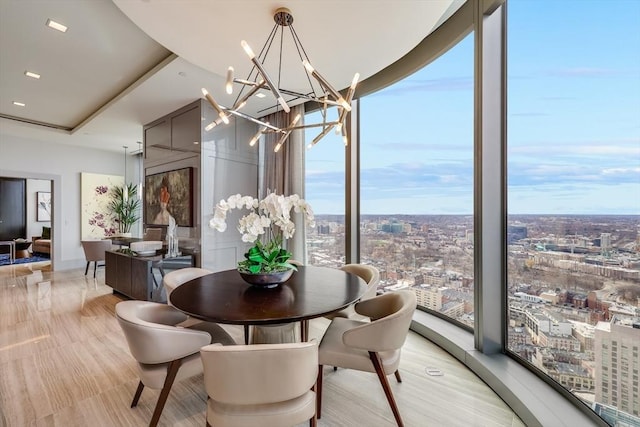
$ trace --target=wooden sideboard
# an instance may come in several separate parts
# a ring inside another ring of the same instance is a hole
[[[115,251],[105,251],[105,283],[119,293],[132,299],[161,302],[166,302],[166,298],[162,290],[162,278],[166,272],[178,269],[195,266],[195,254],[191,253],[171,258],[165,258],[160,254],[148,257],[133,256]]]

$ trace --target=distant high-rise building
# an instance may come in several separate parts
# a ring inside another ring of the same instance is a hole
[[[640,395],[638,386],[640,379],[640,318],[631,319],[627,318],[623,319],[614,316],[610,322],[598,322],[595,331],[595,365],[596,373],[595,402],[616,407],[620,410],[636,416],[640,416]]]
[[[610,254],[611,248],[611,234],[609,233],[601,233],[600,241],[601,253],[602,255],[606,255]]]
[[[317,233],[322,235],[326,235],[331,234],[331,228],[329,224],[325,225],[319,224],[321,225],[317,225]]]
[[[507,242],[510,244],[523,239],[527,238],[528,234],[526,226],[514,225],[509,225],[507,231]]]

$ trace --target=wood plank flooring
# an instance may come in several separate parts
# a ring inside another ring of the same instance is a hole
[[[104,282],[104,270],[99,270],[97,279],[85,277],[83,269],[50,273],[49,262],[0,267],[0,427],[48,426],[77,427],[147,426],[159,392],[145,388],[137,408],[129,408],[138,380],[134,362],[114,315],[115,304],[121,300]],[[411,332],[404,347],[400,369],[404,383],[398,384],[393,377],[389,378],[406,426],[524,426],[522,422],[493,391],[455,359],[438,347]],[[335,372],[329,367],[325,367],[322,419],[317,424],[322,427],[395,426],[393,416],[375,375],[342,369]],[[201,375],[174,384],[160,421],[160,426],[204,426],[206,396]],[[324,318],[311,321],[310,336],[320,338],[328,323]],[[239,343],[244,333],[240,327],[224,326]],[[430,376],[425,373],[426,366],[442,370],[443,376]]]

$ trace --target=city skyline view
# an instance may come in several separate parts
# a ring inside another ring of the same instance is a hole
[[[512,1],[508,8],[508,99],[507,103],[508,209],[510,214],[640,214],[640,197],[629,197],[640,192],[640,54],[640,2],[632,0],[610,1]],[[385,89],[361,99],[361,213],[366,214],[473,214],[473,34],[469,34],[463,41],[425,68]],[[344,147],[340,138],[331,133],[307,153],[306,197],[317,214],[340,214],[344,212]]]
[[[345,209],[346,152],[340,137],[331,133],[306,154],[305,198],[316,212],[316,227],[307,231],[308,263],[337,268],[350,261],[374,266],[380,271],[379,294],[405,288],[414,291],[420,308],[470,330],[485,321],[475,306],[486,288],[500,287],[506,299],[505,352],[512,358],[567,391],[612,426],[640,425],[640,401],[638,394],[640,319],[640,22],[640,0],[535,1],[510,0],[507,7],[507,108],[505,265],[496,265],[493,276],[505,275],[499,283],[476,274],[495,267],[482,262],[484,247],[476,247],[476,213],[486,218],[487,210],[474,211],[474,156],[474,36],[473,32],[425,67],[382,90],[359,98],[357,119],[359,170],[349,172],[358,178],[360,212]],[[316,136],[310,131],[306,136],[308,142]],[[491,309],[503,310],[498,302]]]

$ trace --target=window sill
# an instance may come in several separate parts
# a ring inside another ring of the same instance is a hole
[[[485,355],[474,348],[474,335],[451,323],[422,311],[416,311],[413,318],[412,330],[444,349],[466,366],[487,384],[506,403],[527,426],[546,426],[565,427],[597,425],[608,426],[605,422],[599,419],[595,420],[526,368],[511,358],[503,354]]]

